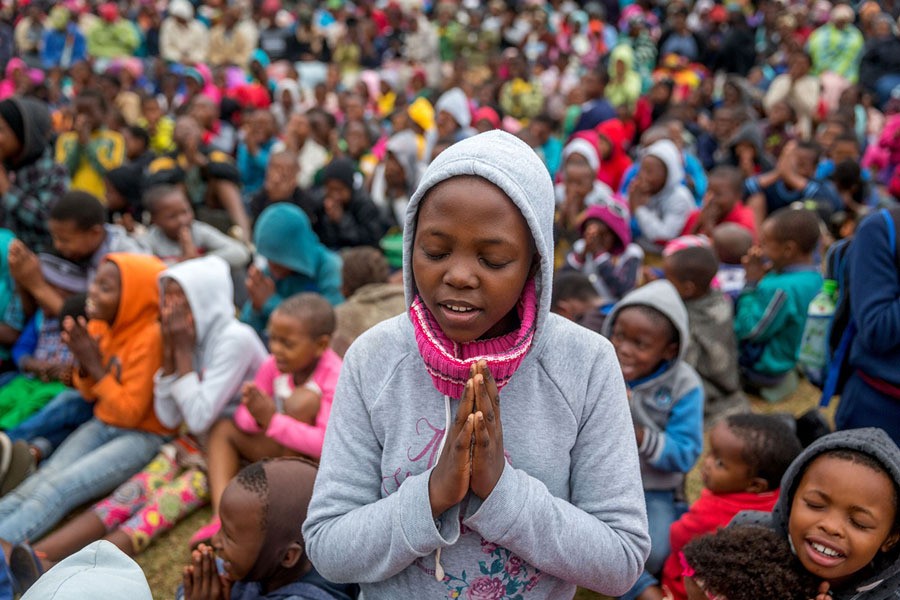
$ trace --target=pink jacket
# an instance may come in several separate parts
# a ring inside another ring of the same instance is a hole
[[[321,404],[314,426],[296,420],[284,414],[278,413],[273,416],[265,435],[289,449],[318,460],[321,456],[324,437],[331,410],[334,394],[343,360],[329,348],[320,359],[311,379],[322,391]],[[262,391],[271,397],[274,392],[274,381],[281,374],[276,367],[274,357],[270,356],[263,362],[256,375],[255,383]],[[240,405],[235,413],[234,420],[239,429],[248,433],[263,433],[262,429],[244,405]]]

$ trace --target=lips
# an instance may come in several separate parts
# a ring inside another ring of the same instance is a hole
[[[471,324],[483,311],[483,310],[467,302],[455,300],[448,300],[437,303],[442,321],[453,326],[460,327]]]
[[[846,556],[841,549],[821,538],[808,538],[804,540],[804,547],[807,555],[811,561],[820,566],[828,568],[833,568],[845,560]]]

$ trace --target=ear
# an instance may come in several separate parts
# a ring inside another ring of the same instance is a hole
[[[691,298],[696,297],[698,289],[696,284],[692,281],[688,281],[684,283],[686,290]]]
[[[879,549],[883,552],[887,552],[893,548],[897,543],[900,539],[900,532],[892,532],[885,541]]]
[[[763,478],[759,477],[753,477],[750,481],[745,491],[751,493],[761,493],[765,492],[769,490],[769,486],[767,481]]]
[[[784,241],[785,248],[791,256],[798,256],[800,253],[799,245],[795,241],[791,240]]]
[[[315,341],[317,355],[320,356],[328,349],[331,343],[331,335],[320,335]]]
[[[302,545],[295,542],[290,545],[285,551],[280,562],[280,566],[286,569],[294,568],[303,557],[305,553]]]

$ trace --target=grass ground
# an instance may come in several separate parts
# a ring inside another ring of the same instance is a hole
[[[149,550],[139,557],[138,561],[145,573],[156,600],[171,599],[177,586],[180,582],[181,570],[188,558],[188,541],[193,532],[206,523],[210,515],[209,509],[203,509],[184,521],[154,544]],[[802,379],[799,389],[783,402],[773,405],[758,399],[752,399],[753,410],[760,413],[781,412],[789,412],[795,415],[800,415],[816,405],[819,397],[818,391]],[[688,496],[692,499],[698,498],[701,487],[698,470],[694,469],[688,476],[687,486]],[[604,597],[586,590],[579,590],[574,600],[598,600]],[[833,415],[834,404],[827,414],[830,419]]]

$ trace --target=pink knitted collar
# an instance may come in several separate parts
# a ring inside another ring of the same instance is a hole
[[[435,386],[442,394],[461,399],[472,364],[482,359],[486,360],[499,389],[503,388],[518,368],[531,346],[536,326],[537,304],[536,291],[534,279],[530,279],[526,284],[518,305],[518,312],[521,324],[517,330],[503,336],[460,344],[449,339],[440,328],[436,320],[419,295],[414,298],[410,308],[410,315],[418,348]]]

